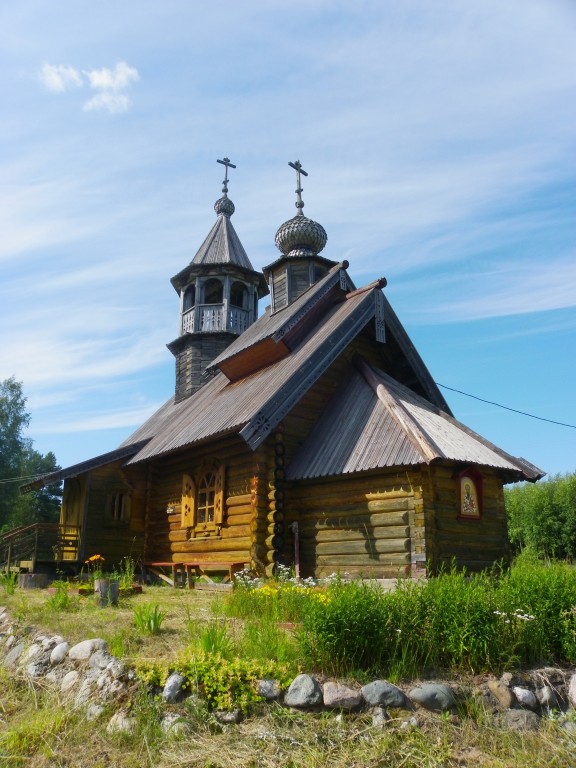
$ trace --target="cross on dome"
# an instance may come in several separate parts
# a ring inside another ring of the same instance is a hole
[[[302,163],[298,160],[294,162],[288,162],[289,166],[296,170],[297,176],[297,189],[295,190],[297,195],[297,201],[295,204],[298,210],[298,214],[303,215],[303,211],[304,203],[301,194],[303,190],[301,186],[301,174],[308,177],[308,173],[302,168]]]

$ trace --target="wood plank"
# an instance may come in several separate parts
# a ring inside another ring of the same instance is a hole
[[[340,554],[344,555],[359,554],[363,553],[367,556],[393,553],[397,554],[409,551],[410,547],[410,539],[401,539],[380,540],[352,541],[326,542],[317,544],[315,547],[318,557],[325,555],[336,555]]]

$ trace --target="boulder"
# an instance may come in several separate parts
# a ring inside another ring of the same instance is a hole
[[[411,700],[426,709],[433,711],[448,711],[454,709],[457,703],[454,693],[450,687],[444,684],[436,683],[427,683],[410,691],[408,695]]]
[[[75,670],[70,670],[62,679],[60,688],[62,693],[66,693],[70,691],[77,683],[80,677],[79,671]]]
[[[568,699],[572,707],[576,708],[576,672],[571,677],[568,684],[568,689],[567,691]]]
[[[527,730],[538,730],[540,723],[540,718],[533,711],[518,709],[508,709],[504,714],[504,723],[512,730],[520,731]]]
[[[106,644],[104,640],[96,638],[82,641],[70,648],[68,654],[70,659],[76,661],[87,661],[94,652],[98,650],[102,650],[106,648]]]
[[[281,689],[279,684],[276,680],[270,679],[261,679],[256,682],[256,694],[267,701],[273,701],[279,699],[281,695]]]
[[[393,708],[410,708],[409,703],[403,691],[396,686],[384,680],[376,680],[362,687],[361,692],[362,696],[368,705],[373,707],[378,706]]]
[[[507,709],[511,708],[514,702],[514,697],[512,691],[504,684],[500,681],[494,679],[488,680],[488,688],[502,709]]]
[[[534,711],[538,710],[538,702],[534,693],[528,689],[520,686],[515,686],[512,690],[517,701],[522,708],[528,709]]]
[[[128,716],[126,712],[122,711],[118,711],[113,715],[108,724],[106,729],[108,734],[113,734],[122,733],[131,734],[135,730],[136,722],[135,718]]]
[[[384,707],[380,706],[375,706],[371,708],[372,722],[372,726],[375,728],[384,728],[390,720],[390,716]]]
[[[69,649],[69,645],[66,641],[62,641],[53,647],[50,656],[50,663],[54,665],[60,664],[64,660],[68,653]]]
[[[333,709],[337,709],[352,710],[358,708],[362,702],[362,697],[361,692],[350,687],[337,682],[328,681],[323,685],[323,696],[324,706]]]
[[[165,684],[162,695],[164,700],[169,703],[175,702],[181,695],[183,690],[183,686],[185,682],[185,678],[180,674],[175,672],[169,676]]]
[[[323,704],[322,690],[317,680],[308,674],[300,674],[294,679],[285,695],[285,704],[290,707],[303,708],[308,708],[317,706]]]

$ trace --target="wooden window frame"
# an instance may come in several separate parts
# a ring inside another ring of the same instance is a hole
[[[125,488],[116,488],[108,494],[106,507],[105,522],[106,526],[113,527],[123,527],[128,526],[130,522],[131,504],[131,492]]]
[[[225,466],[217,462],[202,465],[196,475],[185,473],[182,480],[181,526],[189,531],[190,537],[218,535],[222,527],[224,510]],[[212,510],[212,520],[199,520],[200,513],[203,509],[207,511]],[[202,498],[207,492],[208,500],[201,504]],[[204,485],[212,477],[214,482],[209,485]],[[210,500],[210,493],[214,494]]]

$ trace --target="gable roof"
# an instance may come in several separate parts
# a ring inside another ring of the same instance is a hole
[[[526,460],[509,455],[446,413],[358,356],[355,360],[355,370],[333,397],[308,438],[296,454],[287,469],[287,480],[306,479],[388,467],[427,464],[441,459],[492,467],[509,473],[510,479],[535,481],[545,474]]]

